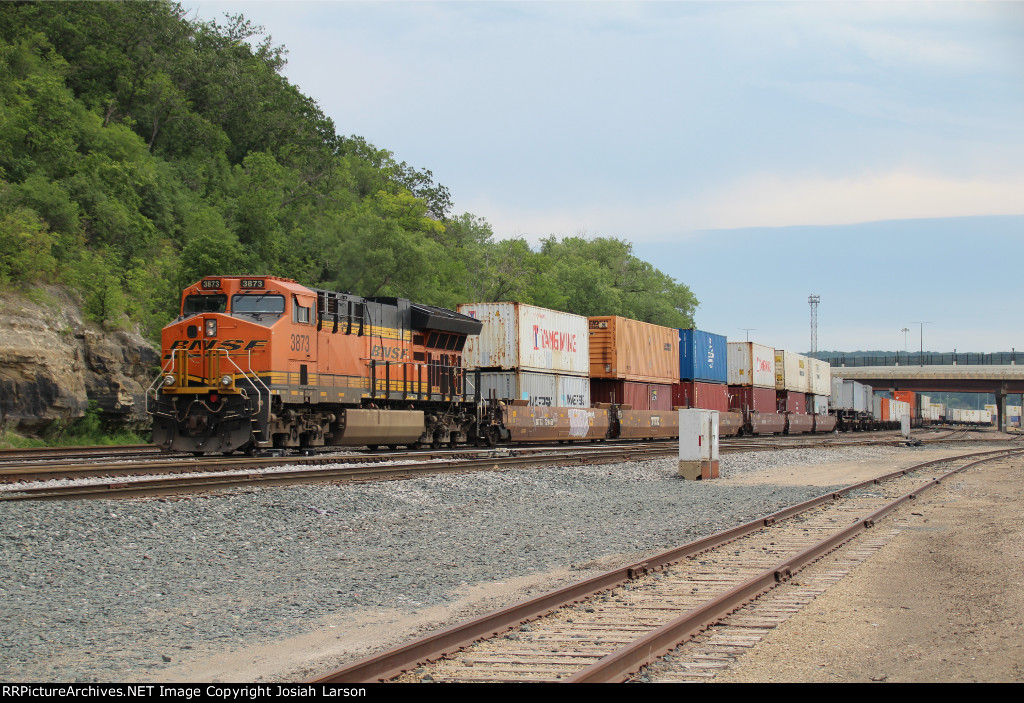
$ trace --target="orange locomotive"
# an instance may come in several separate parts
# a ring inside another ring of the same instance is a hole
[[[467,335],[480,333],[481,322],[458,313],[397,298],[367,298],[305,287],[292,280],[268,276],[213,276],[184,289],[180,317],[162,330],[163,368],[150,390],[154,443],[164,450],[203,453],[278,447],[311,447],[327,445],[435,445],[495,438],[481,415],[483,404],[467,389],[479,387],[467,379],[460,360]]]

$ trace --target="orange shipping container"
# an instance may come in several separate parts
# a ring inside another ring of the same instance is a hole
[[[679,337],[678,330],[616,316],[589,317],[590,373],[591,378],[606,378],[635,381],[674,383],[679,381]]]

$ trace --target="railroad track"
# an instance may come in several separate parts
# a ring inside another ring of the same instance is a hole
[[[746,611],[740,610],[808,565],[872,527],[892,510],[950,475],[986,461],[1024,453],[1015,447],[928,462],[850,487],[577,584],[507,608],[347,666],[314,680],[321,684],[396,680],[402,682],[622,682],[731,613],[731,634],[707,637],[687,654],[659,664],[642,674],[644,680],[691,680],[708,675],[817,593],[813,588],[800,598]]]
[[[324,453],[311,456],[260,458],[241,456],[223,457],[155,458],[140,462],[126,461],[82,464],[77,456],[72,464],[48,462],[0,466],[0,483],[9,484],[6,490],[0,491],[0,500],[48,500],[161,496],[245,487],[324,482],[362,481],[406,478],[423,473],[453,472],[551,465],[574,465],[648,459],[676,455],[678,445],[675,440],[661,442],[605,443],[564,447],[529,447],[403,452],[376,452],[342,455]],[[799,448],[893,444],[902,441],[896,433],[886,437],[876,435],[838,440],[834,438],[780,438],[776,440],[729,438],[721,442],[721,453]],[[101,483],[52,486],[56,480],[78,480],[87,478],[103,478]],[[28,481],[51,485],[21,486]]]

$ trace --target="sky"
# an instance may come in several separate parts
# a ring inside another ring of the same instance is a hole
[[[470,212],[489,221],[497,238],[522,237],[534,244],[546,236],[616,237],[632,243],[636,254],[691,288],[700,302],[694,319],[700,329],[795,351],[810,350],[810,294],[818,296],[818,350],[895,349],[985,352],[1024,348],[1024,49],[1024,2],[793,3],[789,2],[388,2],[185,0],[190,17],[209,20],[240,12],[289,52],[285,76],[319,104],[341,134],[361,136],[450,188],[455,213]]]

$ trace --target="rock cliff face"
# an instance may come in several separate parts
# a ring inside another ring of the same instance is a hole
[[[0,294],[0,425],[26,433],[37,433],[55,421],[70,422],[84,414],[90,401],[97,401],[103,420],[134,429],[147,428],[150,419],[145,411],[145,390],[156,376],[160,353],[138,334],[122,331],[108,332],[85,320],[76,303],[64,292],[55,288],[46,288],[37,298],[46,302],[38,303],[7,293]]]

